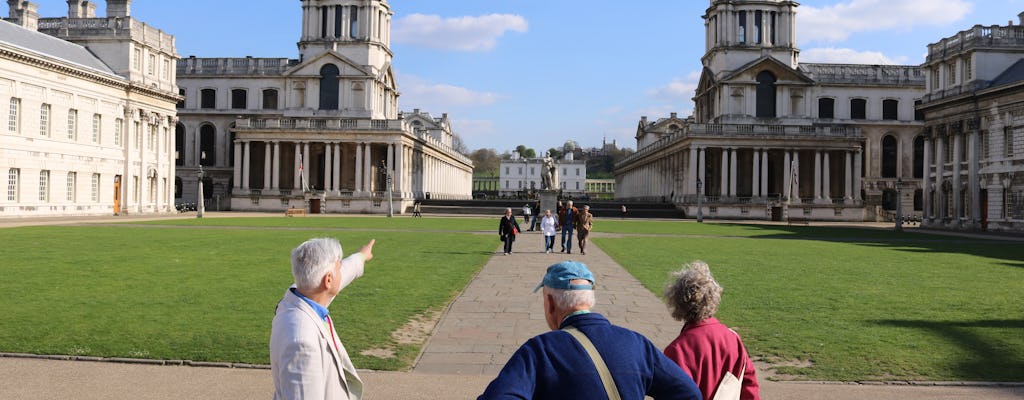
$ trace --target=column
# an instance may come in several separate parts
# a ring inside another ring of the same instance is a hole
[[[272,152],[271,143],[264,141],[264,171],[263,190],[266,191],[271,189],[271,178],[272,170],[271,166],[272,160]]]
[[[273,144],[272,169],[272,179],[271,188],[275,190],[280,190],[280,143],[276,141]]]
[[[395,158],[394,145],[395,144],[391,143],[386,144],[387,148],[387,167],[386,165],[387,172],[392,178],[392,186],[394,183],[394,172]],[[388,189],[386,180],[385,182],[385,191]]]
[[[364,187],[364,191],[368,192],[373,189],[372,180],[372,173],[371,154],[372,146],[371,142],[365,144],[363,161],[364,165],[363,171],[364,175],[363,180]],[[365,24],[361,24],[361,26],[365,26]]]
[[[730,153],[730,164],[729,173],[730,177],[729,186],[729,197],[733,198],[737,197],[738,155],[738,150],[734,148],[729,149]]]
[[[962,162],[961,158],[962,134],[958,133],[949,136],[952,140],[953,153],[952,156],[953,169],[952,173],[952,188],[951,192],[954,215],[951,215],[954,221],[958,221],[963,215],[963,208],[962,199],[960,194],[962,186],[961,181],[961,172]]]
[[[294,157],[294,168],[293,189],[302,190],[302,182],[301,167],[303,164],[301,146],[301,142],[295,142]]]
[[[688,178],[686,194],[694,195],[697,193],[696,188],[696,179],[699,175],[697,170],[698,156],[698,151],[696,147],[690,146],[690,153],[688,173]]]
[[[340,178],[342,174],[342,166],[341,161],[343,148],[342,144],[336,142],[329,145],[334,148],[333,169],[332,185],[335,195],[340,194],[341,186],[340,187],[341,182]]]
[[[355,143],[355,153],[356,157],[355,164],[355,186],[354,191],[358,193],[359,192],[363,192],[363,164],[362,160],[363,156],[363,152],[362,150],[364,143]]]
[[[769,156],[769,149],[761,149],[762,156],[761,159],[761,174],[760,178],[761,180],[761,192],[763,197],[767,197],[769,194],[768,182],[768,178],[770,173],[768,166]]]
[[[931,201],[932,197],[931,190],[932,185],[931,178],[932,167],[931,162],[932,157],[931,153],[932,149],[932,142],[929,136],[926,135],[924,142],[924,155],[923,164],[924,168],[923,173],[923,211],[924,215],[923,218],[934,218]]]
[[[855,183],[859,174],[859,169],[854,169],[851,163],[852,155],[851,151],[845,151],[845,162],[846,178],[844,184],[844,201],[848,201],[854,198],[852,193],[853,189],[857,187]]]
[[[823,155],[822,170],[823,181],[822,185],[823,187],[823,191],[822,196],[826,203],[831,203],[831,178],[830,157],[830,153],[826,150]]]
[[[801,169],[799,161],[799,150],[793,150],[793,164],[796,168],[792,172],[795,179],[795,184],[793,188],[793,198],[798,202],[802,202],[800,191],[800,169]]]
[[[332,175],[333,165],[333,149],[331,143],[324,143],[325,150],[324,175],[324,188],[325,192],[329,193],[333,192],[335,188],[333,184],[334,180]]]
[[[244,149],[242,167],[242,189],[249,189],[249,185],[251,172],[251,141],[244,141]],[[237,159],[237,152],[236,157]]]
[[[853,171],[850,171],[850,175],[853,176],[853,200],[859,203],[861,201],[860,194],[860,171],[863,170],[862,163],[863,165],[863,156],[858,148],[853,154]],[[846,168],[850,168],[849,162]]]
[[[762,197],[760,190],[760,178],[761,174],[760,165],[760,149],[753,149],[752,172],[752,191],[751,197],[757,198]]]
[[[706,148],[699,148],[699,158],[697,166],[698,172],[698,179],[702,180],[702,187],[699,194],[707,193],[710,183],[706,181],[706,164]]]
[[[721,148],[721,162],[720,185],[720,196],[724,197],[728,196],[729,181],[728,180],[729,165],[728,148]]]
[[[234,182],[233,187],[237,189],[241,188],[241,183],[242,179],[241,172],[243,167],[242,164],[242,146],[241,142],[237,141],[234,144],[235,152],[234,150],[235,158],[233,161],[234,165],[233,170],[233,176]]]
[[[967,139],[968,165],[968,188],[970,199],[970,219],[972,224],[980,224],[981,220],[980,185],[978,174],[978,168],[979,164],[978,153],[979,148],[978,143],[979,136],[977,131],[971,131]]]
[[[406,155],[405,146],[400,142],[395,144],[397,157],[395,159],[396,162],[395,169],[394,185],[398,192],[397,196],[400,198],[404,198],[406,193],[404,185],[405,179],[404,180],[405,166],[404,160]]]
[[[791,151],[787,148],[784,152],[784,166],[782,170],[783,176],[783,182],[784,184],[782,196],[786,198],[787,201],[791,201],[792,177],[791,155]]]
[[[303,142],[303,169],[302,178],[305,183],[306,187],[312,189],[313,186],[309,178],[310,174],[309,170],[310,166],[310,142]]]
[[[935,184],[934,189],[936,194],[935,205],[937,209],[933,210],[935,217],[941,219],[946,217],[945,212],[945,194],[942,186],[943,184],[943,177],[945,169],[944,145],[942,135],[937,135],[935,142],[935,163],[936,167],[935,174]]]
[[[822,200],[822,182],[821,153],[820,149],[815,151],[814,168],[814,198],[816,202]]]

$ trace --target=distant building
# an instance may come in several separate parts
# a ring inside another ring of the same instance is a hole
[[[10,17],[0,22],[0,101],[4,102],[6,127],[0,128],[0,158],[7,191],[0,199],[0,217],[134,214],[139,213],[166,213],[174,211],[174,139],[170,132],[177,120],[175,106],[178,99],[173,66],[177,58],[174,37],[130,17],[130,0],[107,0],[107,17],[97,17],[95,2],[70,0],[68,17],[39,19],[36,3],[9,0]]]
[[[499,196],[515,196],[522,193],[541,189],[542,175],[544,171],[544,158],[522,158],[515,154],[511,160],[502,160],[499,166]],[[568,153],[565,158],[556,160],[559,188],[564,196],[580,197],[586,192],[586,162],[574,160],[572,153]]]
[[[915,167],[915,178],[924,178],[923,199],[916,195],[914,200],[924,202],[923,227],[959,230],[1024,231],[1024,26],[1006,26],[975,26],[928,46],[927,60],[923,66],[929,78],[926,95],[918,108],[925,116],[925,136],[923,141],[915,143],[915,151],[923,154],[923,168]],[[1024,25],[1024,12],[1019,17]]]

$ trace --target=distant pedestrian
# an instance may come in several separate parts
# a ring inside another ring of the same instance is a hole
[[[509,256],[512,250],[512,245],[520,231],[520,228],[513,215],[511,208],[506,208],[504,216],[500,219],[499,229],[498,233],[500,238],[504,243],[504,255]]]
[[[422,217],[421,212],[421,202],[417,201],[414,203],[413,212],[413,217]]]
[[[621,205],[621,218],[624,219],[627,213],[627,209],[625,204]]]
[[[555,216],[552,215],[551,210],[545,210],[545,214],[540,223],[540,228],[543,233],[545,242],[545,253],[551,253],[553,249],[553,246],[556,233],[556,226],[557,224]]]
[[[528,224],[529,231],[533,231],[532,227],[530,227],[532,212],[530,205],[528,203],[523,205],[522,210],[524,218],[524,222],[527,226]]]
[[[580,252],[582,255],[586,255],[585,250],[587,243],[587,239],[592,228],[593,215],[589,211],[589,205],[585,205],[582,210],[578,215],[576,223],[577,236]]]
[[[575,228],[576,219],[579,212],[577,208],[573,206],[573,201],[569,200],[559,216],[559,221],[561,233],[561,242],[562,248],[561,252],[565,252],[571,255],[572,245],[572,238]]]
[[[541,210],[540,201],[536,201],[532,209],[536,211],[533,219],[530,224],[529,230],[534,231],[539,229],[539,225],[540,221],[539,220],[541,215],[540,210]]]

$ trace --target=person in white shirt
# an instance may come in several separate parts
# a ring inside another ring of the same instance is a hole
[[[545,214],[540,223],[540,228],[544,235],[545,245],[545,253],[551,253],[552,251],[556,233],[556,221],[550,210],[545,210]]]

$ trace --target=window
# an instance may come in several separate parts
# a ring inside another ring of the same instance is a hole
[[[506,167],[505,175],[506,173],[506,175],[510,174],[510,168],[508,167]]]
[[[973,71],[971,58],[972,57],[968,56],[963,59],[964,69],[965,69],[964,76],[964,82],[970,81],[973,77]]]
[[[133,121],[133,142],[136,149],[141,149],[142,145],[142,132],[141,123],[137,121]]]
[[[165,80],[169,79],[170,61],[165,59],[162,62],[161,74],[161,78]]]
[[[175,177],[175,188],[174,197],[177,198],[181,198],[182,196],[183,191],[183,187],[182,179],[178,177]]]
[[[358,8],[354,6],[350,6],[350,12],[349,10],[350,20],[350,29],[349,36],[352,38],[358,38],[360,29],[359,30]]]
[[[575,189],[578,190],[580,189],[580,182],[576,181],[578,182],[575,182]]]
[[[185,138],[185,128],[181,123],[177,123],[175,130],[175,165],[180,166],[184,165],[184,157],[183,150]]]
[[[17,202],[19,193],[19,185],[20,169],[14,168],[10,168],[8,176],[8,188],[7,199],[8,201]]]
[[[923,178],[924,164],[924,148],[925,140],[923,136],[918,136],[914,138],[913,147],[913,177],[918,179]]]
[[[576,168],[575,173],[576,171],[576,176],[579,176],[580,174],[580,168]],[[578,187],[577,188],[578,190]]]
[[[49,120],[50,104],[42,104],[40,107],[40,136],[49,136],[49,130],[50,118]]]
[[[244,89],[233,89],[231,92],[231,109],[247,109],[247,91]]]
[[[956,83],[956,66],[955,62],[947,64],[947,87],[953,87]]]
[[[135,48],[133,52],[132,67],[133,69],[137,70],[141,70],[142,51],[139,48]]]
[[[179,88],[179,94],[180,98],[177,102],[176,104],[176,108],[179,109],[185,108],[185,104],[186,90],[183,88]]]
[[[41,170],[39,176],[39,187],[38,200],[44,202],[48,201],[49,197],[49,170]]]
[[[91,181],[91,201],[95,203],[99,201],[100,174],[92,174]]]
[[[754,32],[753,32],[755,44],[762,44],[763,40],[762,36],[763,28],[763,13],[760,9],[754,12]]]
[[[149,181],[148,202],[153,203],[156,199],[157,185],[157,181],[156,177],[149,177],[147,180]]]
[[[147,124],[147,128],[148,132],[147,136],[148,140],[148,149],[153,150],[158,150],[157,142],[158,128],[156,125],[151,125]]]
[[[340,73],[339,69],[334,64],[326,64],[320,68],[320,85],[319,110],[338,110],[339,84],[338,77]]]
[[[757,75],[756,110],[756,118],[776,118],[776,77],[770,71],[762,71]]]
[[[518,167],[518,174],[521,175],[523,174],[523,169],[522,167]]]
[[[343,6],[337,5],[334,8],[335,17],[334,15],[334,37],[338,38],[342,37],[343,13]]]
[[[887,99],[882,102],[883,107],[882,110],[882,116],[883,120],[898,120],[898,100],[891,99]]]
[[[915,121],[924,121],[925,119],[923,110],[920,109],[922,102],[921,100],[916,100],[914,104],[915,108],[915,113],[914,115]]]
[[[152,54],[150,54],[148,58],[147,73],[149,75],[155,75],[155,72],[157,61],[156,55]]]
[[[114,146],[122,146],[123,119],[120,118],[115,119],[114,134]]]
[[[205,109],[212,109],[216,108],[216,93],[215,89],[202,89],[200,93],[200,108]]]
[[[979,159],[983,160],[991,157],[990,150],[990,146],[989,142],[990,138],[989,132],[986,130],[982,130],[979,135],[981,151]]]
[[[770,22],[768,26],[769,30],[768,37],[769,43],[773,45],[777,43],[776,33],[777,19],[777,12],[770,12]]]
[[[266,89],[262,91],[263,97],[262,108],[266,110],[274,110],[278,108],[278,91],[275,89]]]
[[[138,202],[141,195],[141,188],[139,182],[139,176],[133,176],[132,196],[131,200],[134,204]]]
[[[1014,142],[1013,144],[1014,136],[1012,127],[1004,127],[1004,139],[1005,157],[1014,157]]]
[[[92,132],[91,139],[92,143],[100,143],[100,134],[102,126],[102,118],[100,114],[94,114],[92,121]]]
[[[818,103],[818,118],[823,119],[834,119],[834,112],[835,100],[832,98],[819,98]]]
[[[72,141],[76,140],[77,116],[77,111],[73,109],[69,109],[67,117],[67,138]]]
[[[898,144],[895,137],[891,135],[886,135],[882,141],[882,178],[897,178],[897,173]]]
[[[68,172],[66,180],[66,200],[72,203],[76,201],[76,172]]]
[[[932,90],[935,91],[939,90],[940,76],[940,71],[939,67],[937,67],[931,71],[932,85]]]
[[[216,164],[216,137],[215,139],[216,129],[211,125],[207,124],[202,126],[200,129],[200,157],[199,164],[203,166],[212,166]]]
[[[10,132],[18,132],[20,128],[20,98],[10,98],[9,114],[8,127]]]
[[[864,99],[851,99],[850,104],[851,112],[850,119],[866,119],[866,105],[867,101]]]
[[[738,39],[738,43],[742,44],[746,44],[746,11],[738,11],[738,30],[737,35]]]

